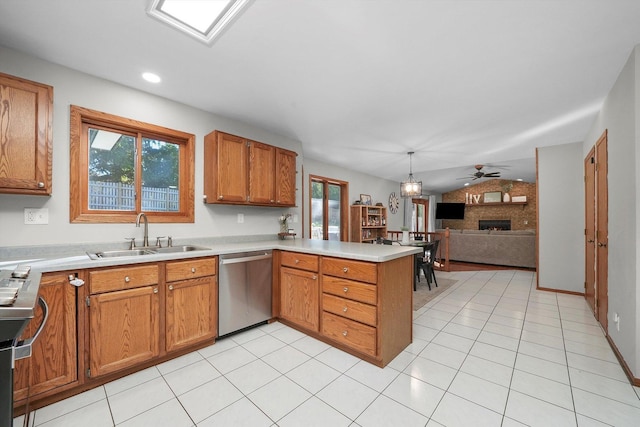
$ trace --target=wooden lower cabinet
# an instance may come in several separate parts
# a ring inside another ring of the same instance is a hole
[[[213,338],[217,335],[217,282],[216,277],[217,257],[208,259],[191,261],[179,261],[167,263],[166,270],[167,283],[166,300],[166,317],[165,336],[167,352],[176,351]]]
[[[413,255],[389,261],[378,263],[360,261],[331,257],[322,257],[321,262],[322,293],[321,324],[322,337],[363,358],[380,366],[385,366],[412,342]]]
[[[289,321],[305,329],[316,332],[319,330],[319,286],[318,275],[316,272],[300,270],[286,267],[282,267],[280,271],[280,317]]]
[[[160,321],[159,268],[157,264],[144,264],[140,265],[101,269],[89,272],[89,295],[87,299],[89,317],[88,344],[89,355],[87,377],[93,378],[119,371],[153,359],[159,356]]]
[[[89,311],[90,320],[89,361],[89,377],[96,377],[118,371],[152,359],[159,355],[160,300],[157,285],[111,292],[90,296]]]
[[[14,380],[14,399],[15,405],[21,405],[26,397],[38,397],[52,394],[63,388],[73,387],[78,381],[78,361],[76,303],[76,288],[69,283],[69,274],[75,276],[75,272],[59,272],[55,273],[43,273],[38,294],[46,301],[49,308],[49,318],[38,338],[32,346],[32,357],[15,361]],[[42,321],[43,314],[39,306],[36,314],[23,333],[22,340],[32,336]]]

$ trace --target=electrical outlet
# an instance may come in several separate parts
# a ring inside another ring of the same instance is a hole
[[[298,216],[299,215],[295,214],[293,216],[293,223],[298,223]]]
[[[48,208],[24,208],[24,224],[33,225],[39,225],[48,224],[49,220],[48,219]]]
[[[244,214],[240,213],[238,213],[237,216],[237,223],[244,223]]]

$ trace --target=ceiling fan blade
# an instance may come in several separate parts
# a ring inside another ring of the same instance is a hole
[[[484,177],[498,177],[500,176],[500,172],[490,172],[492,173],[488,173],[484,174]]]

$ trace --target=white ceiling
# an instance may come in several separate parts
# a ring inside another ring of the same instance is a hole
[[[207,46],[147,16],[147,0],[4,0],[0,1],[0,44],[56,63],[228,117],[238,119],[302,142],[304,156],[397,181],[405,180],[409,167],[408,151],[413,151],[413,173],[427,191],[441,192],[460,187],[466,181],[455,179],[475,172],[473,164],[486,164],[485,172],[500,170],[503,178],[535,180],[535,147],[582,141],[601,104],[640,37],[640,0],[497,0],[254,0],[212,46]],[[153,71],[163,78],[159,86],[141,80],[142,71]]]

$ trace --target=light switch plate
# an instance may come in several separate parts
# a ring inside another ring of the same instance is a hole
[[[49,223],[48,208],[24,208],[24,224],[33,225],[41,225]]]
[[[240,213],[238,213],[237,216],[237,223],[244,223],[244,214]]]

